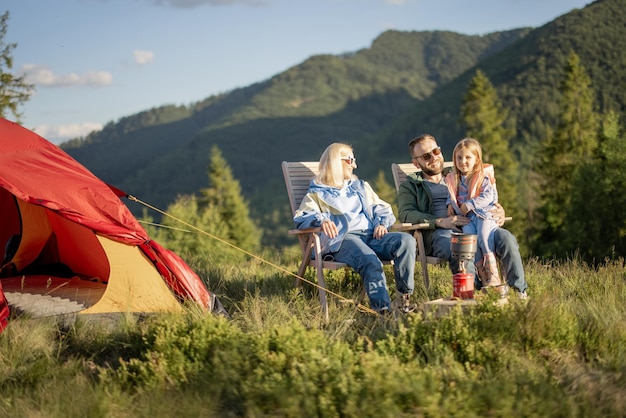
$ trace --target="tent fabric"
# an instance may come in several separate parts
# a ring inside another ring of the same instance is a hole
[[[140,307],[147,311],[156,311],[179,312],[183,311],[181,304],[174,296],[175,293],[152,263],[137,246],[130,246],[99,236],[99,240],[110,261],[110,279],[107,283],[106,290],[96,303],[82,311],[83,314],[135,311]],[[119,278],[132,275],[135,280],[119,280]]]
[[[0,118],[0,202],[4,209],[0,221],[0,244],[8,242],[9,237],[14,234],[37,235],[37,239],[30,240],[32,248],[24,250],[21,245],[15,260],[19,263],[18,269],[28,264],[37,254],[41,255],[48,246],[54,246],[57,258],[72,257],[73,263],[86,270],[93,270],[94,276],[107,273],[109,266],[103,264],[86,266],[94,253],[103,251],[89,231],[97,236],[129,246],[137,247],[141,253],[154,267],[171,292],[179,299],[193,301],[210,310],[212,297],[197,274],[177,255],[151,240],[145,231],[120,198],[123,192],[105,183],[61,149],[33,132],[13,122]],[[6,215],[10,219],[27,218],[32,222],[23,228],[18,228],[11,222],[6,220]],[[11,199],[17,200],[14,205],[3,205]],[[77,255],[82,254],[82,265]],[[51,230],[64,232],[50,234]]]
[[[0,333],[4,330],[8,324],[9,317],[10,315],[10,311],[8,303],[4,294],[2,290],[2,285],[0,282]]]

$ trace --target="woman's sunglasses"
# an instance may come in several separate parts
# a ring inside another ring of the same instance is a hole
[[[344,157],[346,158],[341,158],[342,160],[348,162],[351,166],[354,163],[356,163],[356,158],[354,157]]]
[[[420,156],[412,157],[416,159],[421,157],[424,161],[429,161],[433,156],[437,156],[441,154],[441,149],[442,148],[439,147],[435,148],[429,152],[425,153]]]

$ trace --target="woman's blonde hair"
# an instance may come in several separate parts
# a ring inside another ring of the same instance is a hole
[[[468,182],[470,182],[474,176],[478,176],[480,178],[484,177],[482,153],[482,149],[480,144],[475,138],[464,138],[457,143],[453,151],[452,159],[454,166],[455,177],[457,188],[458,186],[462,175],[457,168],[456,163],[456,156],[459,151],[463,149],[468,149],[476,158],[476,163],[470,172],[466,176]]]
[[[328,146],[320,157],[319,166],[319,173],[315,179],[317,183],[339,188],[343,187],[344,179],[344,170],[342,158],[348,157],[354,151],[350,145],[343,143],[333,143]]]

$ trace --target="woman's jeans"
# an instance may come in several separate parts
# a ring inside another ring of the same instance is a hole
[[[522,293],[527,289],[521,256],[519,250],[518,244],[514,235],[507,230],[502,228],[497,228],[494,233],[495,251],[497,256],[501,262],[507,285]],[[432,232],[432,256],[439,257],[448,260],[451,272],[454,274],[460,272],[458,259],[453,258],[450,245],[452,230],[439,228]],[[466,272],[475,274],[475,269],[473,261],[464,264]],[[478,290],[480,287],[480,280],[474,280]]]
[[[329,255],[336,261],[346,263],[362,276],[371,308],[376,311],[390,308],[390,298],[381,260],[394,261],[394,274],[397,291],[404,294],[412,294],[414,289],[414,272],[416,252],[416,242],[412,235],[402,232],[389,232],[380,239],[375,239],[370,231],[352,231],[346,234],[338,251]]]

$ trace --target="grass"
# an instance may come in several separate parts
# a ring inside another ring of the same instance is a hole
[[[187,314],[146,317],[125,316],[112,326],[81,320],[68,325],[51,319],[14,318],[0,337],[0,416],[39,417],[424,417],[623,417],[626,410],[626,278],[623,259],[593,269],[577,260],[547,263],[531,260],[525,263],[530,299],[524,302],[512,297],[508,305],[497,306],[487,297],[467,312],[455,309],[441,318],[416,313],[396,321],[380,318],[330,297],[330,322],[323,322],[316,291],[308,285],[295,290],[292,276],[256,260],[229,266],[193,264],[230,312],[230,320],[189,309]],[[429,266],[432,286],[428,296],[417,273],[414,299],[418,303],[452,294],[452,277],[445,267]],[[327,287],[351,300],[361,294],[360,277],[349,271],[334,271],[327,274]],[[289,271],[295,271],[297,261],[270,254],[266,256]]]

